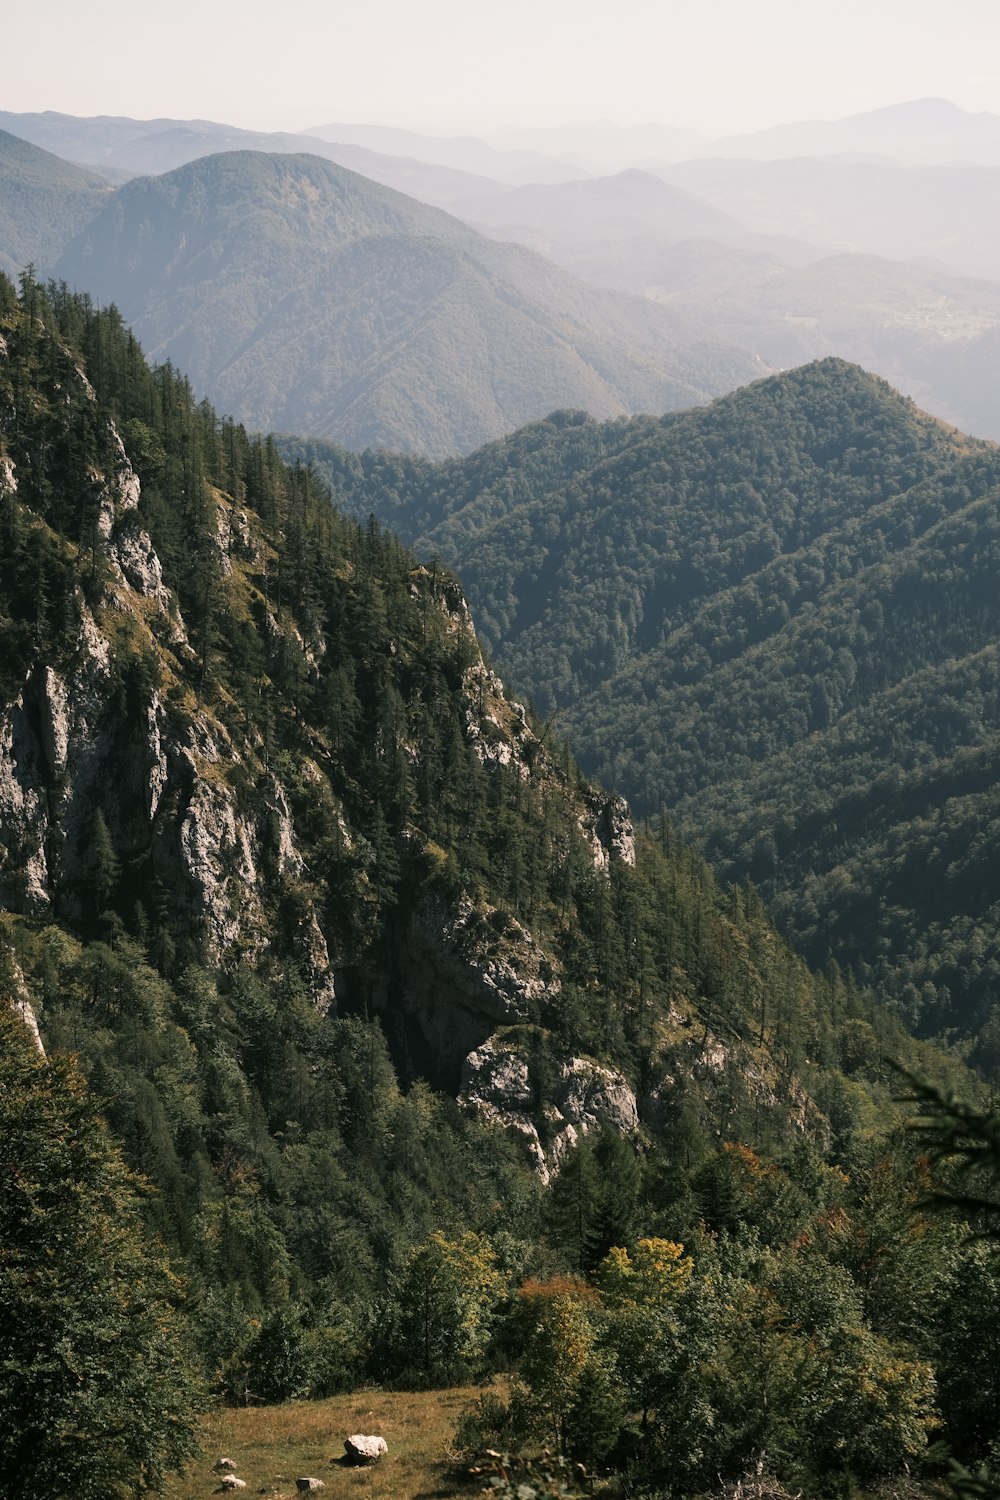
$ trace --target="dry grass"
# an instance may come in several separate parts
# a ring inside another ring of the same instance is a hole
[[[324,1480],[323,1500],[438,1500],[475,1493],[449,1477],[447,1455],[462,1409],[479,1394],[472,1388],[420,1393],[365,1391],[320,1402],[296,1403],[270,1408],[223,1410],[210,1415],[203,1424],[203,1457],[190,1465],[186,1474],[168,1482],[167,1500],[208,1500],[220,1487],[211,1467],[219,1456],[233,1459],[238,1477],[247,1481],[246,1500],[262,1495],[274,1500],[297,1500],[296,1477],[311,1476]],[[389,1453],[375,1466],[356,1468],[340,1464],[345,1437],[357,1432],[384,1436]]]

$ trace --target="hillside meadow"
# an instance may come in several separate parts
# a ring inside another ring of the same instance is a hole
[[[479,1394],[474,1386],[414,1393],[368,1389],[318,1402],[300,1402],[274,1406],[219,1409],[204,1417],[202,1432],[203,1455],[166,1485],[168,1500],[201,1500],[219,1490],[219,1480],[211,1468],[219,1456],[233,1458],[238,1476],[247,1481],[246,1495],[267,1495],[273,1500],[296,1500],[296,1477],[312,1476],[325,1482],[324,1500],[441,1500],[445,1497],[476,1494],[476,1484],[464,1484],[453,1474],[449,1457],[462,1410]],[[351,1467],[340,1463],[345,1438],[356,1431],[384,1436],[390,1451],[380,1463],[369,1467]]]

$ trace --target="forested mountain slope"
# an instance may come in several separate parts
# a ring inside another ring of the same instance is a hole
[[[38,274],[46,275],[52,272],[58,256],[73,235],[98,214],[111,188],[97,174],[75,166],[0,129],[0,270],[15,277],[28,264],[33,264]]]
[[[201,393],[255,428],[281,428],[335,438],[352,446],[380,445],[441,455],[470,448],[558,405],[580,405],[600,415],[693,404],[752,377],[760,368],[749,354],[723,343],[674,312],[581,284],[529,251],[483,238],[447,215],[316,157],[241,152],[216,154],[166,175],[127,183],[59,261],[58,275],[119,307],[153,355],[177,363]]]
[[[995,1424],[980,1335],[1000,1282],[997,1259],[914,1211],[927,1169],[904,1136],[892,1057],[946,1085],[969,1086],[960,1065],[909,1038],[895,1017],[831,966],[818,977],[780,940],[753,888],[718,889],[705,864],[667,829],[634,831],[626,804],[585,779],[550,726],[537,726],[483,660],[459,583],[438,561],[421,562],[371,519],[362,526],[336,513],[314,475],[211,409],[170,366],[151,371],[115,312],[24,277],[20,295],[0,282],[0,996],[23,1016],[35,1009],[48,1062],[13,1012],[0,1013],[0,1292],[0,1434],[18,1446],[16,1498],[99,1469],[109,1497],[159,1479],[188,1445],[190,1358],[218,1396],[242,1404],[338,1390],[363,1381],[423,1386],[518,1367],[510,1405],[494,1390],[463,1424],[463,1444],[546,1443],[684,1496],[750,1471],[764,1442],[778,1482],[847,1485],[924,1465],[937,1423],[970,1461],[982,1455]],[[138,1202],[68,1052],[105,1105],[117,1150],[151,1182]],[[918,467],[934,465],[932,427],[914,418],[893,439]],[[568,458],[596,424],[553,426]],[[156,1366],[129,1357],[138,1337]]]
[[[752,386],[698,413],[602,425],[562,415],[448,467],[392,467],[391,459],[329,455],[328,472],[343,502],[390,516],[407,536],[461,571],[489,647],[546,716],[558,709],[587,766],[627,792],[646,813],[665,806],[728,878],[754,878],[815,962],[832,953],[890,991],[920,1028],[979,1035],[979,1060],[994,1065],[991,1019],[998,994],[1000,892],[988,854],[997,794],[998,703],[996,691],[999,453],[924,416],[877,379],[832,359]]]

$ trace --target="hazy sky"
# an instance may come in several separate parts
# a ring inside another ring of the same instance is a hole
[[[9,6],[4,19],[4,87],[0,103],[5,110],[212,118],[251,128],[294,130],[335,120],[408,124],[420,129],[484,129],[512,123],[541,125],[598,119],[690,125],[715,134],[807,118],[828,118],[928,95],[946,96],[966,109],[1000,111],[1000,0],[709,0],[499,0],[281,0],[175,0],[156,6],[129,0],[49,0],[40,12]]]

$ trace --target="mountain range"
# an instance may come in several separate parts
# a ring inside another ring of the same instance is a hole
[[[324,145],[363,148],[378,154],[475,173],[512,186],[604,175],[655,162],[680,162],[702,157],[771,160],[805,157],[870,157],[910,164],[965,163],[1000,166],[1000,115],[964,111],[946,99],[925,97],[833,120],[789,123],[761,131],[712,137],[690,128],[654,124],[624,127],[605,120],[544,128],[508,127],[479,135],[436,134],[381,125],[335,122],[286,133],[252,131],[213,121],[166,118],[140,120],[117,116],[78,117],[53,111],[35,113],[0,111],[0,127],[64,158],[113,172],[145,173],[171,169],[212,150],[250,149],[324,152]],[[192,141],[201,147],[187,155]]]
[[[800,121],[751,132],[713,136],[688,128],[657,124],[623,127],[604,120],[544,128],[513,127],[487,132],[476,145],[480,153],[484,144],[495,150],[533,153],[558,162],[569,163],[588,175],[602,175],[659,161],[679,162],[701,158],[750,158],[762,161],[808,157],[871,157],[907,164],[961,162],[1000,166],[1000,115],[963,110],[946,99],[929,97],[895,104],[833,120]],[[438,162],[467,163],[474,158],[458,156],[473,143],[371,126],[330,125],[311,128],[310,133]],[[536,174],[533,181],[568,180],[569,172],[556,180]]]
[[[310,432],[361,447],[374,444],[441,455],[470,448],[558,404],[575,403],[601,414],[690,405],[747,379],[759,368],[752,356],[704,332],[681,315],[623,295],[584,287],[532,252],[485,239],[449,216],[316,157],[238,153],[210,156],[164,176],[127,182],[58,258],[57,276],[120,308],[152,357],[180,365],[201,392],[254,428]]]
[[[463,364],[488,328],[499,336],[502,313],[476,271],[451,266],[452,290],[437,316],[455,319],[454,333],[419,331],[411,348],[432,375],[419,411],[401,392],[412,388],[407,349],[355,328],[331,284],[329,317],[346,324],[353,349],[365,350],[367,387],[380,410],[373,425],[363,424],[339,375],[336,332],[312,341],[306,328],[277,357],[262,326],[258,351],[234,351],[224,332],[192,335],[177,286],[139,288],[126,313],[158,356],[198,359],[190,372],[214,398],[252,423],[276,424],[363,445],[372,441],[438,454],[465,448],[557,406],[585,406],[597,415],[698,402],[754,375],[832,353],[877,371],[928,409],[980,436],[1000,436],[1000,418],[988,374],[997,336],[993,165],[972,162],[904,163],[875,155],[779,160],[700,159],[589,178],[554,161],[553,180],[520,186],[441,162],[458,160],[503,174],[486,147],[469,157],[467,140],[331,126],[348,141],[242,131],[215,122],[7,115],[0,121],[81,160],[96,162],[116,182],[136,171],[160,174],[236,147],[282,154],[316,153],[387,187],[442,208],[493,239],[519,242],[593,286],[646,297],[699,326],[668,328],[658,315],[615,310],[538,272],[528,293],[534,368],[518,393],[497,390],[487,369]],[[0,160],[0,252],[12,274],[29,262],[85,288],[94,270],[66,247],[111,197],[87,172],[8,141]],[[262,308],[292,293],[265,235],[257,257],[275,283]],[[932,103],[875,113],[886,130],[942,114]],[[230,271],[225,297],[242,297],[239,328],[260,299],[260,276],[251,271],[241,294]],[[124,236],[122,254],[138,263],[145,253],[129,243],[128,217],[110,212],[102,233]],[[276,358],[289,403],[276,404],[263,364]],[[732,350],[704,359],[706,339],[749,351],[761,362],[753,369]],[[410,270],[371,269],[380,297],[387,278],[413,274]],[[990,120],[952,114],[962,129],[986,130]],[[103,278],[99,295],[123,302],[124,292]],[[557,327],[535,305],[539,296],[556,307]],[[372,150],[380,146],[421,152],[424,160]],[[619,334],[629,350],[595,347]],[[246,218],[259,229],[266,216],[247,206]],[[454,242],[458,231],[439,222],[435,232]],[[202,169],[204,193],[213,192],[212,169]],[[323,235],[315,220],[295,238]],[[421,278],[414,305],[433,292]]]

